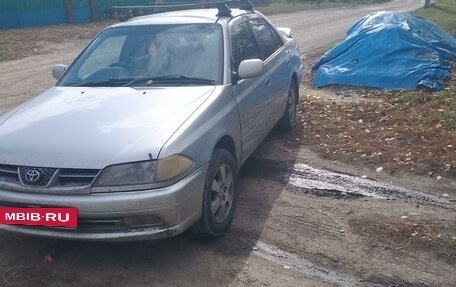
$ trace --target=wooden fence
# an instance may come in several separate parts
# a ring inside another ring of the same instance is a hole
[[[0,0],[0,29],[19,28],[51,25],[69,23],[85,23],[93,21],[106,19],[112,17],[111,6],[132,5],[144,5],[153,4],[154,0]]]

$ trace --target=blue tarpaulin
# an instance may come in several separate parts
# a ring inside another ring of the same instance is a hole
[[[319,87],[334,84],[368,87],[383,89],[414,89],[418,86],[423,85],[435,90],[443,89],[445,81],[449,79],[452,65],[456,59],[456,39],[451,35],[430,21],[404,13],[390,12],[376,12],[361,19],[348,30],[346,39],[322,56],[312,67],[316,71],[314,77],[314,86]]]

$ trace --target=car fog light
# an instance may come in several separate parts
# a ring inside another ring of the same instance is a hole
[[[147,228],[152,227],[163,226],[163,222],[157,216],[153,215],[142,215],[138,216],[131,216],[125,217],[123,218],[123,222],[127,227],[135,229],[142,228]]]

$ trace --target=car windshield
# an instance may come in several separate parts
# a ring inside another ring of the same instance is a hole
[[[211,85],[220,83],[222,67],[222,31],[219,24],[187,24],[185,25],[159,25],[119,27],[109,28],[100,34],[69,68],[59,81],[56,86],[91,86],[96,87],[142,86],[163,85]]]

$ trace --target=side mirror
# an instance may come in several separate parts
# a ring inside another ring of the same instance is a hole
[[[58,80],[60,78],[67,68],[67,65],[61,64],[56,64],[52,69],[52,76],[56,79]]]
[[[258,59],[249,59],[241,62],[238,69],[238,77],[241,79],[256,77],[260,75],[264,72],[264,64],[262,60]]]
[[[287,38],[292,38],[292,32],[290,28],[284,27],[278,27],[277,29],[280,33],[281,34]]]

